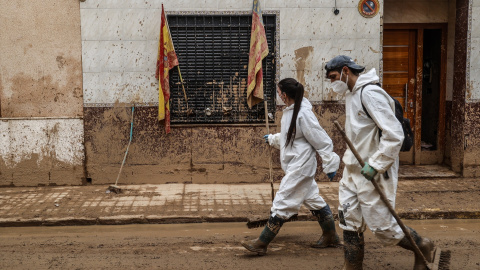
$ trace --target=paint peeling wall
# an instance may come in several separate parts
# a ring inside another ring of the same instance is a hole
[[[0,185],[30,186],[35,185],[71,185],[80,184],[84,176],[83,163],[84,158],[83,141],[83,105],[81,57],[80,20],[79,3],[75,1],[61,1],[57,0],[35,1],[20,0],[16,1],[0,0],[0,85]]]
[[[141,106],[135,109],[133,139],[126,162],[120,177],[120,183],[156,183],[179,182],[206,183],[250,182],[269,181],[268,150],[262,138],[266,132],[264,125],[224,126],[173,126],[171,134],[165,135],[163,125],[156,120],[158,84],[154,77],[160,21],[161,3],[164,2],[166,12],[251,12],[252,0],[226,1],[185,0],[181,1],[100,1],[88,0],[80,4],[81,18],[85,120],[85,144],[87,156],[86,164],[88,176],[94,184],[111,183],[116,180],[129,139],[130,115],[130,106],[134,103]],[[357,11],[358,0],[337,1],[340,13],[337,17],[333,12],[334,2],[328,0],[308,1],[262,0],[263,11],[279,11],[280,17],[280,78],[291,77],[298,79],[306,86],[306,95],[314,104],[315,110],[322,124],[335,141],[337,150],[342,155],[344,143],[337,135],[331,122],[344,114],[344,105],[340,103],[322,103],[331,99],[323,68],[326,61],[339,54],[347,54],[368,68],[380,68],[380,14],[371,19],[364,18]],[[278,181],[283,175],[279,162],[278,151],[272,150],[274,165],[274,176]],[[282,107],[278,107],[276,123],[270,132],[278,132]],[[328,180],[321,172],[320,160],[317,178],[322,181]]]

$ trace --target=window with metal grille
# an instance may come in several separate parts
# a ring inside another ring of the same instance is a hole
[[[202,15],[168,15],[168,21],[176,53],[180,64],[180,68],[188,101],[188,108],[193,110],[194,114],[187,113],[187,106],[177,68],[170,70],[171,108],[171,123],[259,123],[265,121],[265,112],[263,103],[258,104],[249,109],[246,96],[252,15]],[[268,111],[275,115],[276,47],[276,14],[263,14],[269,53],[262,63],[264,79],[264,91],[268,104]]]

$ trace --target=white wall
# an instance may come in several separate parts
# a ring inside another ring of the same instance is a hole
[[[121,1],[89,0],[81,3],[81,21],[83,64],[84,102],[86,106],[101,106],[116,103],[157,103],[158,81],[154,78],[160,23],[161,2],[164,2],[166,12],[191,11],[251,11],[253,0],[191,0],[169,1],[154,0],[148,1],[128,0]],[[262,0],[263,10],[280,10],[280,78],[293,77],[305,83],[309,99],[313,101],[323,101],[327,86],[323,67],[325,62],[339,54],[349,55],[361,64],[370,68],[374,67],[378,70],[381,57],[380,42],[381,21],[380,14],[370,19],[363,18],[357,11],[358,0],[337,0],[337,8],[341,11],[338,16],[333,15],[334,0],[308,0],[298,1],[276,0]]]

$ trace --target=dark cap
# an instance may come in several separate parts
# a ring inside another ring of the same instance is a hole
[[[330,60],[325,66],[325,68],[328,72],[339,68],[343,68],[343,66],[346,66],[352,69],[357,70],[361,72],[366,68],[363,66],[361,66],[355,63],[352,58],[349,57],[344,55],[339,55]]]

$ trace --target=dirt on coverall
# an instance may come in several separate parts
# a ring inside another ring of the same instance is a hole
[[[281,166],[285,173],[272,205],[271,210],[272,216],[276,215],[282,218],[287,219],[298,212],[303,202],[308,210],[319,210],[327,205],[323,198],[319,194],[319,190],[314,178],[317,167],[316,154],[317,152],[322,160],[322,165],[324,173],[330,173],[338,170],[340,162],[339,156],[333,152],[333,144],[331,139],[321,126],[312,110],[312,104],[304,97],[296,122],[296,134],[293,143],[285,147],[286,138],[291,121],[293,113],[294,104],[284,109],[281,121],[281,132],[276,134],[269,134],[269,141],[270,145],[280,150],[280,156]]]
[[[346,95],[346,116],[345,131],[362,158],[371,166],[379,172],[375,178],[380,178],[378,182],[392,206],[395,207],[395,201],[398,179],[399,153],[404,137],[401,125],[395,116],[395,107],[393,99],[382,89],[375,85],[369,85],[364,88],[362,96],[363,103],[371,118],[366,115],[360,99],[361,89],[365,84],[378,82],[379,78],[374,68],[365,74],[360,75],[352,91],[348,91]],[[340,227],[345,230],[363,232],[367,226],[384,245],[396,245],[405,235],[385,204],[381,200],[372,183],[360,173],[361,167],[351,151],[347,149],[343,158],[345,165],[343,176],[339,184],[339,205]],[[382,129],[381,138],[378,132]]]

